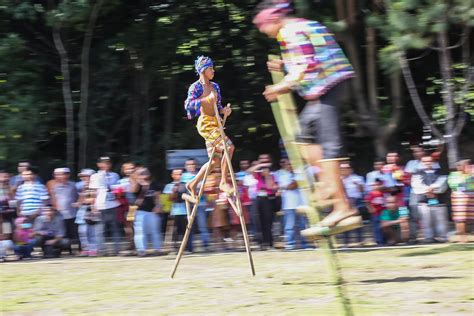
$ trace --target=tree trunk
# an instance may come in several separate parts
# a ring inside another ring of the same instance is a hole
[[[171,137],[173,130],[173,121],[175,104],[175,95],[177,75],[172,75],[169,80],[168,89],[168,98],[166,101],[165,116],[164,137],[165,143],[164,141],[164,145],[165,151],[169,149],[171,141]]]
[[[142,79],[142,83],[141,85],[142,89],[142,93],[141,93],[143,100],[142,117],[143,115],[142,134],[143,141],[142,144],[142,153],[145,166],[148,165],[150,161],[151,143],[151,130],[150,103],[150,97],[149,88],[150,84],[148,72],[143,70],[141,73]]]
[[[448,144],[447,148],[448,150],[448,161],[450,169],[454,169],[459,158],[458,143],[457,145],[458,139],[455,128],[456,108],[454,101],[454,88],[452,68],[452,61],[450,52],[448,48],[448,40],[446,31],[442,31],[437,35],[440,48],[439,53],[439,61],[441,74],[443,81],[443,90],[441,94],[447,115],[446,119],[445,128],[446,140]]]
[[[367,85],[369,101],[370,106],[372,113],[378,116],[379,112],[379,106],[377,96],[377,84],[376,49],[376,35],[374,27],[367,27],[366,32],[366,40],[367,44],[366,51],[367,77]]]
[[[444,136],[432,121],[426,112],[417,90],[416,86],[414,82],[412,74],[407,61],[406,57],[403,53],[399,59],[400,64],[401,68],[410,97],[417,113],[419,117],[425,126],[429,126],[434,135],[441,140],[444,140]]]
[[[140,93],[140,82],[139,78],[140,74],[140,71],[134,68],[131,70],[135,73],[133,74],[134,78],[134,96],[131,97],[132,124],[130,130],[131,134],[130,135],[131,139],[130,144],[130,153],[133,159],[137,158],[139,148],[140,130],[140,125],[141,111],[142,105]]]
[[[91,12],[88,25],[84,37],[81,56],[81,100],[78,118],[79,140],[79,168],[85,168],[87,161],[88,126],[87,117],[89,94],[89,65],[90,51],[93,33],[100,9],[103,3],[103,0],[98,0],[94,5]]]
[[[379,127],[378,132],[374,136],[374,145],[377,157],[384,157],[388,151],[388,143],[393,135],[397,130],[402,114],[403,105],[402,100],[401,83],[400,72],[396,72],[390,75],[391,89],[391,100],[393,109],[389,121],[384,125]]]
[[[464,36],[465,36],[464,42],[462,46],[462,63],[467,67],[464,73],[465,83],[462,89],[462,94],[465,95],[468,93],[469,87],[473,84],[474,78],[474,67],[471,60],[471,51],[470,30],[469,26],[465,26]],[[461,104],[459,108],[458,118],[456,124],[455,130],[455,135],[459,136],[461,133],[467,120],[467,114],[464,107],[464,104]]]
[[[61,73],[63,78],[62,83],[62,90],[65,108],[66,128],[66,134],[67,140],[66,147],[67,165],[71,170],[73,175],[75,172],[75,142],[74,119],[74,110],[71,89],[70,71],[69,66],[69,61],[66,49],[64,47],[60,34],[60,28],[56,25],[54,25],[52,31],[54,43],[60,57]]]
[[[353,31],[355,27],[355,1],[350,1],[346,9],[342,0],[338,0],[336,3],[336,12],[338,20],[345,20],[348,25],[348,29],[342,32],[341,38],[349,60],[354,68],[356,75],[356,77],[350,80],[355,99],[358,116],[357,117],[358,134],[362,135],[367,134],[367,130],[371,131],[371,134],[375,134],[377,129],[376,119],[368,111],[366,99],[364,92],[364,85],[363,81],[364,75],[359,56],[357,44],[355,40],[355,31]]]

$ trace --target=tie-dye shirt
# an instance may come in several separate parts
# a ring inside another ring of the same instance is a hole
[[[198,80],[189,87],[187,99],[185,101],[184,107],[186,111],[188,119],[192,119],[200,115],[201,106],[201,102],[200,98],[201,98],[204,92],[204,88],[200,81]],[[217,104],[218,110],[222,110],[221,99],[221,95],[219,86],[217,83],[210,81],[213,87],[217,94]]]
[[[333,34],[329,32],[325,26],[317,22],[303,19],[292,19],[283,26],[280,30],[277,37],[281,50],[282,56],[287,74],[284,80],[304,98],[308,100],[312,100],[317,99],[337,84],[349,78],[354,77],[354,70],[340,47],[335,40]]]

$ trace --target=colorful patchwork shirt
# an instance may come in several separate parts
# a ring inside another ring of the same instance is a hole
[[[201,106],[201,102],[200,98],[202,97],[204,90],[203,84],[198,80],[189,87],[188,92],[187,98],[185,101],[184,107],[186,111],[188,119],[192,119],[200,115]],[[213,87],[217,94],[217,104],[218,110],[222,110],[221,99],[221,94],[219,86],[217,83],[210,81]]]
[[[335,40],[333,34],[329,32],[325,26],[317,22],[303,19],[293,19],[284,25],[280,30],[277,37],[281,50],[282,56],[287,74],[284,80],[304,98],[307,100],[312,100],[317,99],[337,84],[349,78],[354,77],[354,70],[340,47]]]

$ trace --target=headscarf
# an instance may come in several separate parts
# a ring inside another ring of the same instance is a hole
[[[198,75],[199,75],[206,69],[214,66],[211,58],[204,56],[198,56],[195,61],[195,69]]]
[[[253,23],[258,27],[264,24],[276,21],[288,15],[291,10],[290,5],[290,1],[285,0],[275,3],[274,5],[262,10],[257,14],[253,20]]]

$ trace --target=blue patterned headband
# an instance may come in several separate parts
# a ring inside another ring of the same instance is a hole
[[[213,62],[211,58],[204,56],[199,56],[195,61],[195,69],[198,75],[202,73],[205,69],[212,67],[213,67]]]

